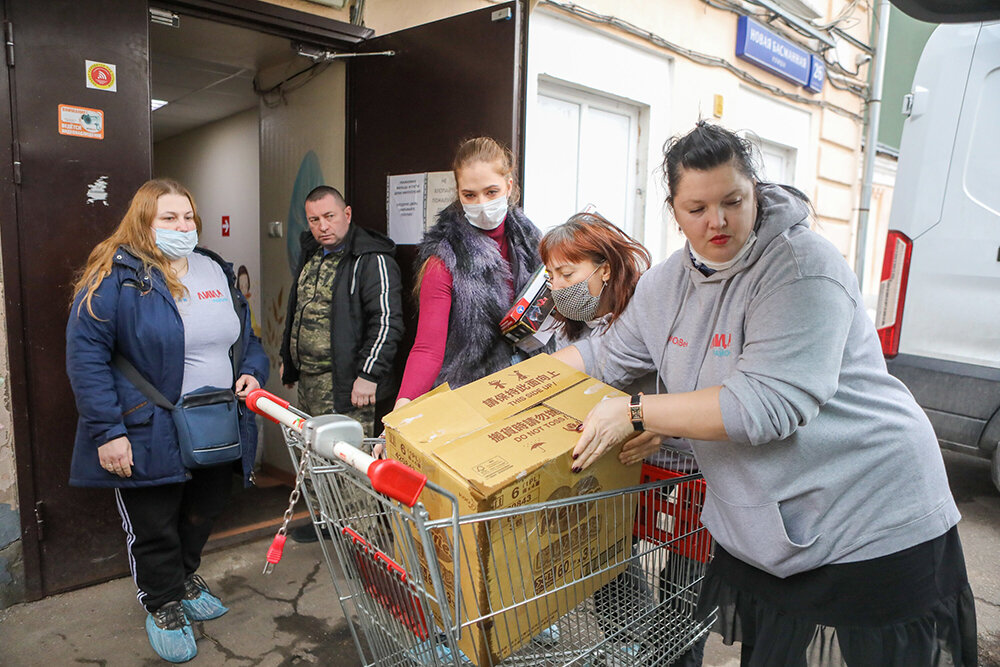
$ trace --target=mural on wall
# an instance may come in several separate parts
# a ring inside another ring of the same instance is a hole
[[[253,293],[251,289],[251,282],[248,268],[242,263],[237,270],[237,287],[244,296],[247,301],[251,319],[251,326],[255,335],[260,336],[261,334],[259,323],[254,309],[252,303]]]
[[[305,215],[304,206],[305,198],[312,189],[325,183],[319,159],[315,152],[310,150],[304,156],[300,163],[290,197],[285,237],[289,272],[293,276],[298,265],[300,254],[300,236],[309,230]],[[272,374],[276,373],[280,362],[280,351],[284,329],[287,307],[285,291],[281,287],[265,307],[263,341],[270,357],[272,366]]]
[[[324,183],[322,171],[318,157],[315,152],[310,150],[306,154],[301,162],[295,181],[289,206],[289,212],[286,239],[290,271],[293,276],[299,260],[300,252],[300,235],[309,229],[304,210],[305,198],[311,190]]]

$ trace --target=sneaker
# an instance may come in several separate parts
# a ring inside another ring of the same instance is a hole
[[[195,574],[188,577],[184,584],[185,592],[181,603],[186,614],[189,619],[199,621],[211,620],[219,617],[226,613],[229,609],[222,604],[220,599],[212,594],[208,586],[200,575]]]
[[[288,532],[288,536],[294,541],[298,543],[309,543],[318,542],[318,536],[314,524],[310,522],[292,529]],[[330,540],[330,535],[326,527],[322,526],[321,531],[324,539]]]
[[[155,611],[148,614],[145,624],[148,638],[151,646],[158,655],[164,660],[175,663],[182,663],[190,660],[197,655],[197,646],[190,623],[180,602],[174,601],[165,604]]]

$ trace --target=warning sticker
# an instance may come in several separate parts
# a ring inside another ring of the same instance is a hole
[[[85,62],[87,77],[86,88],[116,92],[117,88],[116,66],[111,64],[87,60]]]
[[[104,112],[101,110],[60,104],[58,108],[59,116],[59,133],[64,135],[103,140],[104,136]]]

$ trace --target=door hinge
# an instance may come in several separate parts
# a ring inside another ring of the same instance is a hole
[[[14,44],[12,23],[8,21],[4,21],[4,28],[5,50],[8,67],[14,67]]]
[[[35,505],[35,511],[34,509],[37,531],[37,538],[39,542],[44,541],[44,528],[45,524],[44,515],[44,508],[43,501],[38,501]]]
[[[21,165],[19,149],[19,143],[16,141],[12,143],[13,169],[13,182],[16,184],[21,184]]]

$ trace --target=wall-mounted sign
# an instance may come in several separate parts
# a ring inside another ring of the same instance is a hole
[[[387,234],[398,244],[415,244],[420,242],[424,229],[426,173],[391,175],[387,177]]]
[[[85,60],[87,78],[86,85],[87,88],[116,92],[117,88],[116,66],[112,64],[93,61]]]
[[[230,216],[222,216],[221,221],[221,233],[222,237],[229,237],[231,228],[230,221]]]
[[[420,242],[425,231],[436,223],[439,212],[456,200],[456,185],[453,171],[442,171],[400,175],[391,175],[387,177],[387,205],[388,235],[398,244],[415,244]]]
[[[104,114],[103,110],[59,104],[58,109],[59,122],[58,127],[59,133],[64,135],[94,139],[103,140],[105,128],[104,123]]]
[[[814,54],[811,57],[811,64],[809,82],[805,87],[808,90],[815,93],[821,93],[825,82],[826,66],[822,56]]]
[[[812,61],[811,54],[788,40],[774,33],[746,16],[739,16],[736,46],[736,56],[802,86],[809,86]]]

